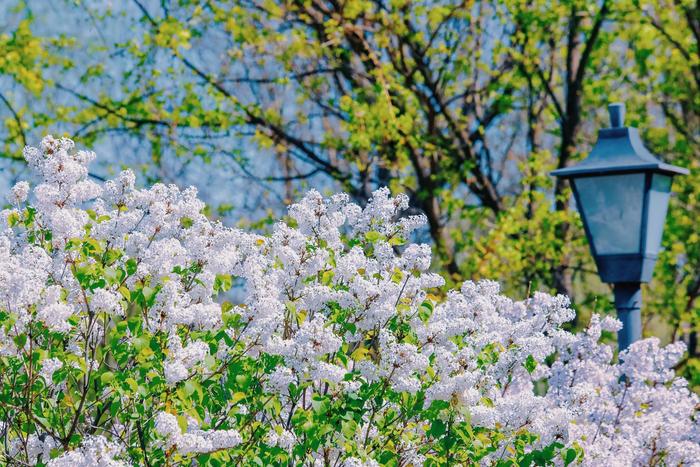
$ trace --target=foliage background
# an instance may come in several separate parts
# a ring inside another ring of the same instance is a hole
[[[412,210],[426,213],[430,224],[422,239],[431,242],[450,280],[492,278],[502,281],[506,292],[523,298],[536,289],[570,294],[583,320],[593,311],[610,312],[610,289],[599,282],[566,183],[555,183],[547,172],[580,160],[593,145],[598,127],[607,125],[605,107],[609,101],[625,101],[630,125],[639,126],[649,147],[667,161],[690,168],[692,174],[677,181],[655,280],[645,291],[645,334],[689,343],[689,357],[679,368],[700,385],[697,333],[700,323],[700,239],[696,221],[699,213],[700,85],[700,3],[687,0],[428,1],[424,2],[347,0],[127,1],[6,1],[0,14],[0,178],[8,186],[25,172],[20,149],[48,133],[63,134],[109,158],[92,175],[98,179],[129,165],[143,172],[142,182],[164,181],[198,186],[214,217],[263,229],[305,188],[344,189],[362,204],[379,185],[409,194]]]

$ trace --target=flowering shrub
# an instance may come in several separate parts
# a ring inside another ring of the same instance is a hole
[[[134,175],[128,171],[101,185],[87,179],[87,166],[94,154],[74,150],[71,140],[46,137],[39,148],[25,148],[25,158],[42,182],[32,189],[22,181],[9,194],[10,208],[0,212],[0,458],[6,463],[60,466],[289,464],[306,465],[585,464],[589,465],[688,464],[700,459],[698,401],[671,369],[684,350],[680,343],[662,349],[654,338],[636,343],[614,364],[611,347],[598,343],[602,330],[617,330],[619,321],[595,317],[586,331],[575,336],[560,327],[574,316],[566,298],[539,294],[518,303],[500,295],[495,282],[469,283],[439,299],[442,277],[429,271],[430,247],[406,242],[412,231],[423,224],[423,217],[398,217],[408,200],[379,189],[363,210],[342,194],[326,199],[313,190],[289,209],[289,216],[267,237],[228,228],[205,217],[195,191],[157,184],[149,189],[134,189]]]

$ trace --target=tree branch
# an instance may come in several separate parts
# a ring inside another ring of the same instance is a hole
[[[18,114],[15,110],[11,104],[1,92],[0,94],[0,98],[11,112],[16,123],[18,128],[19,134],[22,140],[23,146],[27,146],[27,142],[26,135],[22,127],[22,122]]]

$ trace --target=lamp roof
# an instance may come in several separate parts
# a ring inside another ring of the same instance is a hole
[[[564,178],[571,178],[579,176],[652,171],[671,175],[686,174],[690,173],[687,169],[662,162],[645,147],[641,139],[637,128],[623,126],[624,120],[624,104],[610,104],[609,110],[612,127],[601,129],[598,136],[598,140],[588,157],[576,165],[552,171],[552,175]]]

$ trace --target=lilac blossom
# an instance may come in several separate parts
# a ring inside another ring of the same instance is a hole
[[[184,456],[233,450],[250,442],[245,428],[254,425],[264,431],[263,444],[291,454],[305,436],[291,422],[317,409],[321,395],[355,400],[372,389],[380,392],[365,401],[357,429],[338,433],[334,441],[310,454],[316,463],[330,458],[339,465],[378,465],[369,444],[384,445],[391,434],[377,425],[378,418],[395,416],[404,423],[402,437],[393,445],[406,465],[426,462],[428,433],[437,419],[426,419],[431,407],[446,407],[450,424],[461,423],[499,433],[499,443],[478,462],[487,465],[499,462],[525,431],[534,435],[529,451],[558,443],[565,448],[581,449],[583,465],[690,465],[700,458],[699,400],[672,369],[686,351],[680,342],[664,347],[654,338],[636,342],[616,360],[612,347],[599,342],[603,331],[616,331],[621,324],[613,318],[594,316],[586,330],[574,335],[561,327],[575,316],[566,297],[537,293],[520,302],[501,295],[496,281],[466,282],[457,290],[446,291],[444,278],[430,270],[431,248],[409,242],[411,233],[425,224],[423,216],[400,217],[409,204],[406,195],[392,197],[388,189],[377,190],[363,209],[343,194],[325,198],[313,189],[289,209],[288,222],[278,222],[266,236],[231,228],[206,218],[196,190],[161,184],[139,190],[129,170],[102,184],[89,181],[87,167],[95,154],[74,150],[72,141],[46,137],[38,148],[25,148],[26,161],[42,180],[32,189],[23,181],[10,191],[11,207],[0,212],[0,310],[12,320],[0,327],[0,358],[23,360],[31,347],[41,347],[39,367],[25,376],[44,379],[46,403],[58,404],[69,381],[97,381],[105,386],[97,397],[131,407],[147,388],[142,382],[124,382],[134,393],[115,395],[114,373],[132,369],[159,352],[164,358],[142,373],[146,381],[164,384],[163,401],[179,390],[196,392],[202,383],[221,376],[231,362],[265,363],[253,373],[256,387],[277,404],[273,412],[250,411],[242,391],[217,414],[207,408],[185,415],[160,402],[152,417],[134,426],[114,415],[96,432],[88,417],[76,417],[73,429],[83,440],[66,450],[71,438],[60,440],[60,432],[27,435],[9,419],[1,427],[10,440],[2,456],[56,466],[127,465],[130,446],[125,439],[152,425],[155,437],[147,448]],[[223,305],[219,294],[233,278],[241,279],[240,301]],[[134,350],[135,360],[115,363],[104,350],[107,345]],[[45,331],[46,339],[27,338],[28,328]],[[418,400],[409,414],[396,400]],[[135,331],[166,344],[160,349]],[[101,257],[84,254],[92,248],[105,250]],[[97,270],[100,280],[88,282],[85,276]],[[52,380],[65,373],[71,378],[57,385]],[[113,329],[122,329],[119,339],[109,340]],[[63,341],[60,354],[52,342]],[[386,404],[381,396],[395,394]]]

